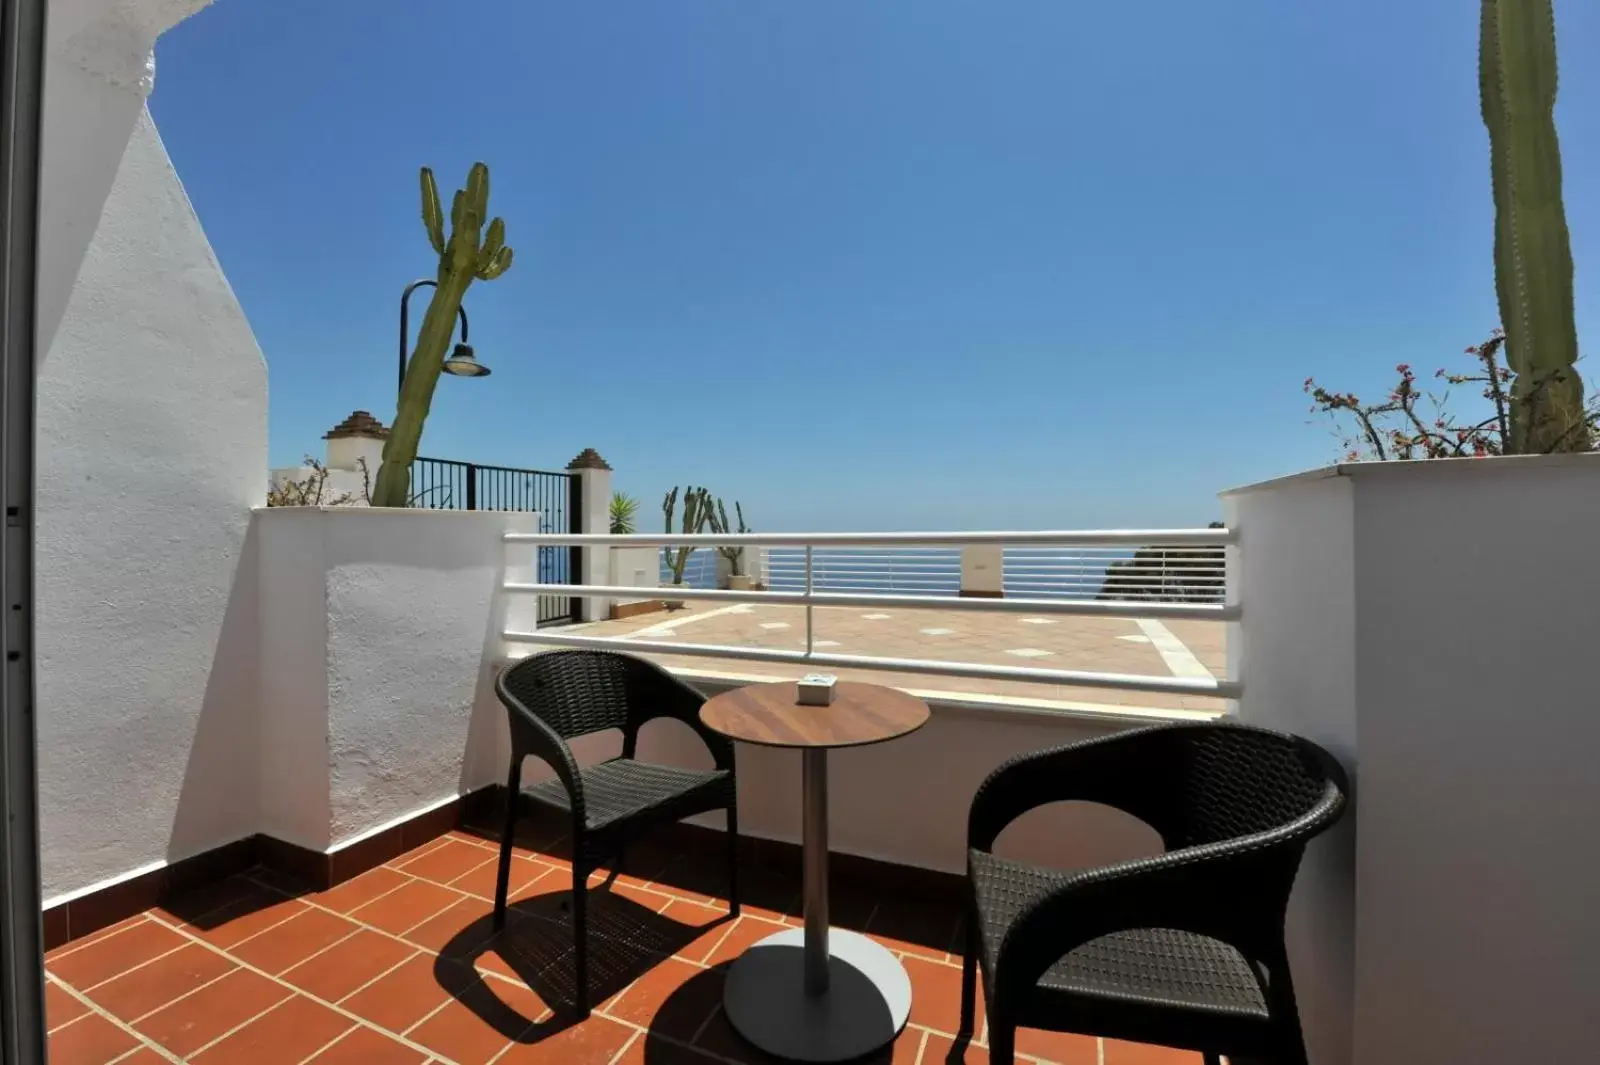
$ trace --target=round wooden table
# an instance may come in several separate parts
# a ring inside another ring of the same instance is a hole
[[[909,1015],[912,988],[904,968],[892,953],[864,935],[828,926],[827,756],[829,749],[879,743],[911,733],[927,722],[930,713],[924,701],[894,689],[861,683],[838,683],[830,706],[799,706],[795,682],[749,686],[716,696],[704,703],[699,716],[707,727],[737,741],[803,751],[803,928],[776,933],[751,946],[731,967],[725,980],[724,1005],[731,1024],[752,1044],[779,1057],[807,1062],[838,1062],[860,1057],[888,1044],[900,1033]]]

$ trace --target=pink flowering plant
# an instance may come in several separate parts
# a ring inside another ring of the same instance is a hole
[[[1479,457],[1513,453],[1510,427],[1513,402],[1512,371],[1500,362],[1506,336],[1497,328],[1485,342],[1464,349],[1479,365],[1473,373],[1451,373],[1439,368],[1432,377],[1442,385],[1437,391],[1419,387],[1416,373],[1406,362],[1395,366],[1399,378],[1383,402],[1364,403],[1354,393],[1331,392],[1307,377],[1303,389],[1314,400],[1310,411],[1329,417],[1345,450],[1345,461]],[[1545,452],[1573,450],[1574,441],[1595,439],[1600,419],[1600,401],[1592,397],[1585,407],[1583,420],[1569,430],[1570,438],[1558,438]],[[1477,417],[1460,417],[1450,409],[1451,389],[1469,386],[1488,404],[1475,404]]]

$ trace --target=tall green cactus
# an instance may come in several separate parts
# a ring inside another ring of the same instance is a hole
[[[1584,386],[1574,364],[1578,355],[1573,296],[1573,264],[1562,198],[1561,160],[1553,113],[1557,89],[1557,65],[1553,8],[1550,0],[1481,0],[1479,72],[1482,116],[1489,133],[1492,183],[1496,212],[1494,247],[1496,288],[1502,325],[1506,335],[1506,357],[1513,374],[1509,452],[1522,453],[1589,450],[1593,445],[1584,410]]]
[[[711,516],[711,497],[708,489],[689,486],[683,492],[683,511],[681,532],[685,534],[701,534]],[[673,576],[673,583],[681,585],[687,561],[695,549],[691,544],[663,548],[665,562]],[[672,534],[674,513],[679,496],[679,489],[675,487],[664,498],[663,507],[665,531]]]
[[[735,507],[737,523],[736,529],[730,523],[722,500],[719,496],[714,502],[714,508],[709,511],[708,520],[713,532],[718,535],[726,535],[732,533],[744,534],[753,531],[747,527],[743,518],[741,504],[736,500]],[[743,567],[745,552],[745,547],[737,545],[717,546],[716,551],[729,561],[731,576],[745,576]]]
[[[488,211],[489,171],[481,161],[471,167],[466,188],[455,193],[451,215],[451,233],[446,237],[439,196],[431,168],[421,168],[422,218],[432,247],[439,256],[437,279],[404,379],[394,420],[382,453],[382,460],[372,497],[372,506],[407,507],[411,470],[463,297],[474,279],[494,280],[512,266],[513,250],[504,243],[505,226],[501,217],[492,219],[485,234],[482,227]]]

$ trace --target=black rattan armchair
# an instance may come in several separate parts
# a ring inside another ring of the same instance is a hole
[[[727,817],[729,900],[732,915],[740,914],[737,890],[737,819],[734,751],[730,740],[703,727],[698,715],[704,697],[660,668],[640,658],[610,651],[564,650],[534,655],[504,668],[496,682],[497,693],[508,712],[513,750],[507,785],[508,800],[495,900],[494,928],[503,928],[513,839],[521,795],[568,815],[571,822],[576,1011],[580,1018],[588,1015],[586,908],[586,880],[594,870],[619,855],[630,841],[667,823],[704,812],[724,810]],[[694,730],[710,749],[716,768],[705,772],[636,761],[637,732],[645,722],[660,717],[676,718]],[[567,740],[614,728],[623,732],[621,757],[580,768]],[[557,777],[521,791],[521,764],[531,754],[553,767]]]
[[[1297,1065],[1306,1061],[1284,942],[1285,910],[1306,841],[1335,823],[1344,807],[1347,782],[1340,765],[1322,749],[1302,739],[1237,724],[1156,726],[1022,756],[1002,764],[982,783],[971,806],[968,839],[969,902],[963,976],[962,1029],[973,1032],[975,967],[982,964],[992,1065],[1012,1065],[1017,1026],[1067,1031],[1201,1051],[1211,1065],[1222,1055]],[[1140,818],[1161,834],[1167,853],[1092,870],[1065,873],[995,857],[992,845],[1006,825],[1029,809],[1065,799],[1107,804]]]

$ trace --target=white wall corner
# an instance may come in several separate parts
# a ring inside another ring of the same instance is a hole
[[[1293,482],[1223,494],[1225,525],[1236,533],[1237,545],[1227,551],[1229,600],[1241,608],[1240,620],[1229,627],[1230,674],[1244,681],[1236,712],[1241,721],[1307,737],[1330,750],[1354,776],[1356,758],[1354,528],[1352,495],[1348,481],[1336,478]],[[1354,810],[1334,830],[1310,844],[1297,878],[1288,919],[1288,946],[1308,1053],[1314,1065],[1351,1065],[1354,1016],[1355,945]]]

